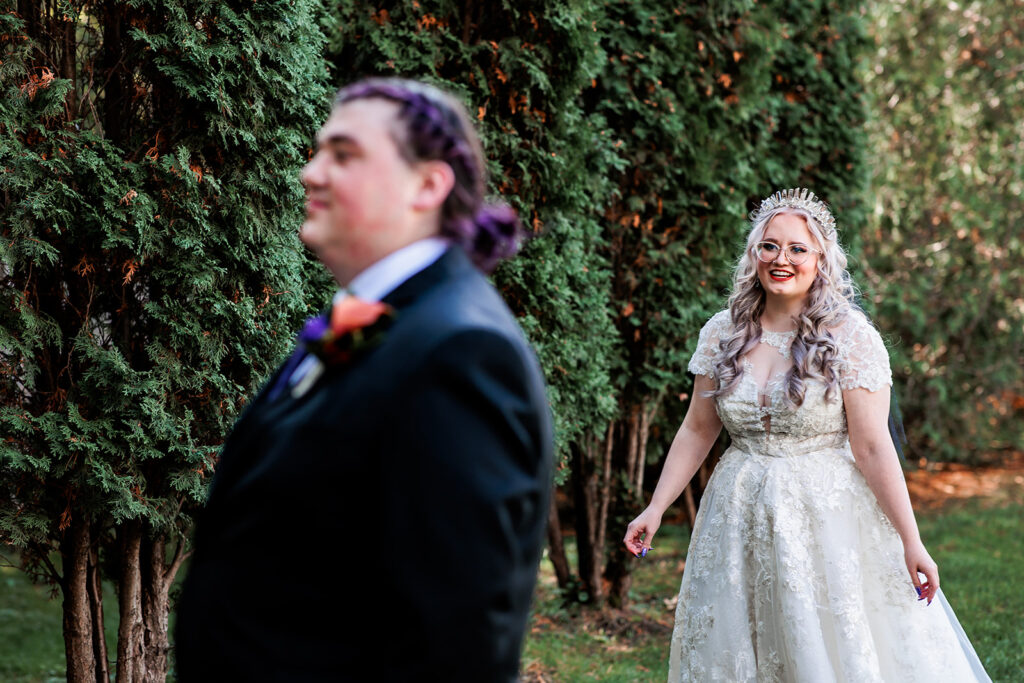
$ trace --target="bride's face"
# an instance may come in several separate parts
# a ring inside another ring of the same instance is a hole
[[[802,216],[791,214],[778,214],[768,224],[761,239],[762,245],[760,256],[756,260],[758,277],[768,297],[805,298],[816,276],[820,256],[817,243]],[[800,263],[792,262],[803,258]]]

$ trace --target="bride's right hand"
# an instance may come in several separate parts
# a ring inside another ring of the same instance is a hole
[[[648,507],[628,525],[623,541],[627,550],[639,558],[644,549],[651,550],[651,539],[660,527],[662,515]]]
[[[929,606],[935,597],[939,587],[939,578],[938,569],[936,564],[920,541],[916,540],[904,544],[905,560],[913,584],[918,590],[919,600],[926,600]],[[925,577],[925,581],[921,582],[920,577],[922,573]]]

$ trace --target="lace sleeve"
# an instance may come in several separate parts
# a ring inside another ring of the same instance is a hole
[[[841,388],[845,390],[863,388],[873,392],[892,384],[892,378],[888,354],[881,336],[874,326],[860,312],[852,312],[845,323],[836,330],[835,334],[839,353],[839,379]]]
[[[724,309],[711,318],[702,328],[699,335],[697,347],[688,365],[688,370],[695,375],[700,374],[713,379],[713,360],[719,350],[719,343],[726,334],[731,322],[729,311]]]

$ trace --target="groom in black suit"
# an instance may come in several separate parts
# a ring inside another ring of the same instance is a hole
[[[515,681],[544,532],[551,461],[551,425],[540,369],[510,311],[480,271],[514,250],[518,224],[509,208],[483,204],[484,165],[477,138],[461,106],[441,91],[408,81],[370,79],[341,90],[302,177],[307,189],[307,217],[300,234],[342,286],[330,312],[308,324],[293,358],[279,369],[242,415],[224,445],[205,510],[197,525],[194,555],[178,609],[176,657],[180,681]]]

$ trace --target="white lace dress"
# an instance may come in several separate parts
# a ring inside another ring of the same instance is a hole
[[[738,385],[730,394],[716,400],[716,408],[732,443],[717,465],[704,493],[692,536],[680,592],[670,656],[669,683],[691,682],[912,683],[990,681],[941,592],[931,606],[918,599],[904,564],[902,543],[858,469],[851,454],[841,393],[827,402],[823,383],[809,379],[803,405],[791,408],[783,400],[782,374],[775,375],[762,390],[756,384],[748,361]],[[854,312],[834,334],[839,350],[842,389],[886,390],[892,379],[886,350],[878,333],[862,315]],[[689,371],[713,377],[712,360],[732,324],[725,310],[704,325]],[[762,339],[788,358],[792,334],[767,333]]]

